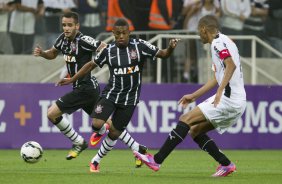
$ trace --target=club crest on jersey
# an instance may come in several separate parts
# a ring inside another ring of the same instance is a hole
[[[117,75],[122,75],[135,73],[140,71],[139,66],[138,65],[134,66],[121,68],[115,68],[114,70],[114,74]]]
[[[102,113],[103,106],[99,105],[98,104],[95,110],[95,113],[100,114],[98,113]]]
[[[131,59],[136,59],[137,57],[137,51],[135,50],[131,50],[129,53]]]
[[[76,62],[76,60],[74,56],[66,55],[63,56],[65,61],[68,62],[74,62],[72,63]]]
[[[72,42],[70,46],[71,51],[74,52],[76,51],[76,44]]]

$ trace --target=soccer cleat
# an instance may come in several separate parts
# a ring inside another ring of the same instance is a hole
[[[103,136],[104,135],[107,133],[110,127],[111,126],[107,123],[105,123],[106,130],[104,134],[98,134],[100,133],[95,132],[91,135],[90,140],[90,145],[94,147],[100,142]]]
[[[228,166],[224,166],[220,165],[217,167],[217,171],[211,176],[215,177],[223,177],[227,176],[233,172],[236,172],[236,167],[234,163],[230,163]]]
[[[155,162],[154,159],[153,155],[149,154],[150,153],[142,154],[136,151],[132,152],[134,153],[134,155],[144,162],[149,168],[155,171],[158,171],[159,170],[161,165]]]
[[[100,171],[100,167],[98,162],[94,161],[94,163],[91,163],[90,161],[90,172],[95,173],[101,172]]]
[[[135,155],[135,166],[136,168],[140,168],[143,164],[143,161],[137,157]],[[139,147],[139,148],[138,152],[142,154],[146,154],[148,149],[146,146],[140,144]]]
[[[88,143],[84,140],[82,144],[81,145],[77,145],[73,144],[72,148],[69,152],[66,158],[68,160],[70,160],[77,157],[80,153],[88,147]]]

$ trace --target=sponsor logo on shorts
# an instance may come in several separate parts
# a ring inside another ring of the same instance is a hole
[[[99,105],[98,104],[95,110],[95,113],[100,114],[98,113],[102,113],[103,106]]]

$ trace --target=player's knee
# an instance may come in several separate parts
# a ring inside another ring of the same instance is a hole
[[[47,116],[50,121],[55,124],[57,124],[60,120],[61,118],[62,120],[62,113],[61,111],[56,104],[52,104],[51,107],[48,108],[47,112]]]
[[[200,130],[197,126],[192,126],[189,131],[189,134],[193,139],[201,133]]]
[[[183,114],[179,117],[179,121],[181,121],[189,125],[190,125],[191,117],[189,114],[190,113],[185,113],[187,114]]]
[[[51,109],[49,108],[47,112],[47,116],[49,120],[53,123],[57,122],[56,121],[56,119],[55,115]]]
[[[121,132],[117,130],[113,129],[111,129],[108,135],[109,135],[109,137],[113,140],[117,140],[121,134]]]
[[[93,119],[92,124],[92,129],[94,132],[98,132],[102,127],[104,125],[105,121],[98,119]]]

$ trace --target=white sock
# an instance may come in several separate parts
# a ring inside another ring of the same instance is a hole
[[[73,128],[69,121],[64,117],[63,118],[58,124],[54,125],[57,127],[58,127],[61,132],[72,141],[73,144],[82,144],[84,139],[83,138],[83,137],[78,134]]]
[[[125,129],[119,137],[119,139],[123,141],[128,147],[132,149],[132,151],[139,151],[139,143],[134,140],[129,133],[128,133]]]
[[[108,137],[110,136],[107,136],[103,141],[97,154],[92,158],[91,162],[94,163],[95,160],[96,162],[100,163],[101,159],[109,153],[107,152],[110,152],[113,148],[117,141],[118,140],[113,140]]]

